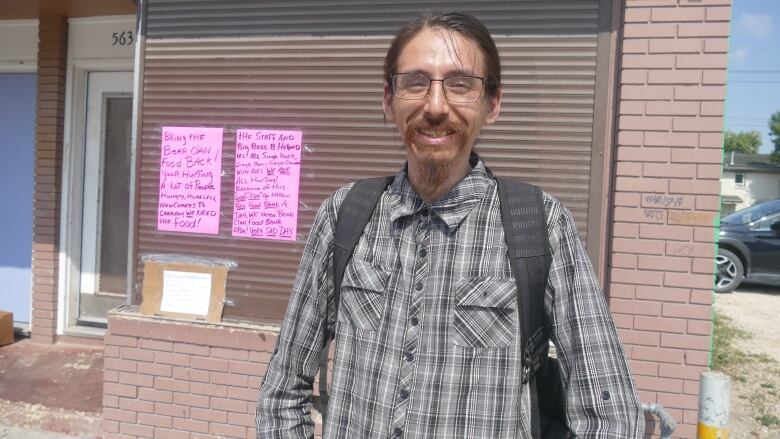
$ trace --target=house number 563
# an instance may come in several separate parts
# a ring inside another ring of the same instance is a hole
[[[134,38],[132,31],[124,31],[122,32],[114,32],[112,35],[112,46],[120,45],[125,46],[133,44]]]

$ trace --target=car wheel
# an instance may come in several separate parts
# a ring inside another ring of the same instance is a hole
[[[717,265],[715,292],[724,293],[731,292],[739,286],[744,277],[744,268],[742,262],[737,255],[730,251],[725,249],[719,249],[716,259],[716,267]]]

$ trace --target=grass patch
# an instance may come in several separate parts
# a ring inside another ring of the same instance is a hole
[[[773,415],[766,414],[757,417],[757,419],[762,426],[769,427],[775,427],[780,426],[780,417]]]
[[[752,336],[749,332],[736,327],[730,318],[719,313],[715,312],[713,319],[714,332],[713,333],[713,344],[712,369],[726,373],[735,378],[740,379],[741,375],[732,375],[732,372],[737,372],[736,367],[737,366],[755,361],[755,358],[750,356],[736,347],[735,342],[741,339],[750,339]]]

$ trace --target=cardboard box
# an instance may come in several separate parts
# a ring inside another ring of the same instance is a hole
[[[14,343],[13,313],[4,311],[0,311],[0,346],[3,346]]]
[[[142,303],[139,310],[144,314],[151,315],[158,315],[216,322],[221,321],[224,304],[228,268],[224,266],[205,265],[194,263],[182,263],[154,261],[146,261],[144,267],[144,278],[142,288]]]

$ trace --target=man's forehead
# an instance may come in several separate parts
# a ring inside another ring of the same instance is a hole
[[[484,68],[483,54],[478,46],[474,41],[455,31],[442,28],[424,28],[408,42],[402,50],[398,59],[397,67],[399,72],[419,72],[424,73],[428,70],[443,70],[438,73],[482,75]]]

